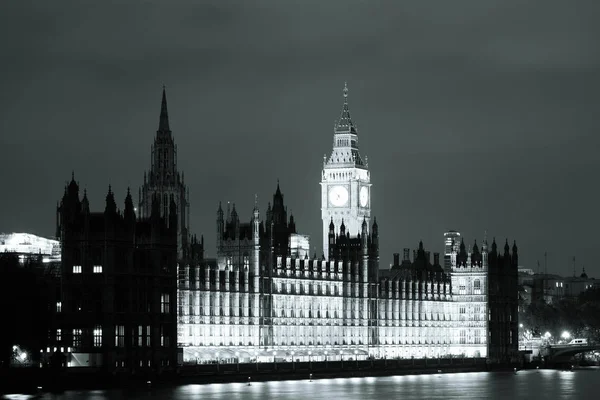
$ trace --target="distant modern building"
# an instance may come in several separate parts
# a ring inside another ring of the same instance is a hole
[[[58,240],[50,239],[27,233],[0,233],[0,252],[5,254],[10,253],[16,255],[22,264],[31,257],[40,257],[43,264],[60,263],[61,258],[60,243]]]
[[[548,304],[555,304],[564,299],[571,298],[575,298],[585,291],[595,287],[600,287],[600,281],[589,277],[583,268],[582,273],[578,276],[565,277],[554,274],[535,274],[528,277],[520,275],[520,281],[522,281],[524,286],[522,290],[527,290],[530,286],[532,291],[531,302],[544,302]]]
[[[596,287],[600,287],[600,282],[593,278],[589,278],[583,266],[581,276],[576,276],[565,278],[565,282],[564,293],[565,297],[571,298],[575,298],[579,296],[584,292],[588,290]]]
[[[61,244],[62,261],[60,277],[60,298],[53,307],[54,319],[50,334],[52,341],[47,351],[65,353],[69,366],[98,366],[110,371],[121,369],[127,370],[173,368],[177,361],[177,321],[176,317],[178,216],[174,196],[168,196],[168,214],[164,215],[163,198],[153,195],[150,217],[137,219],[131,195],[127,194],[122,212],[118,210],[113,193],[109,186],[104,212],[91,212],[86,192],[80,199],[78,185],[72,177],[57,210],[57,235]]]
[[[452,268],[451,255],[459,252],[459,248],[461,241],[461,235],[459,232],[452,230],[444,233],[444,269],[446,273],[450,272]]]

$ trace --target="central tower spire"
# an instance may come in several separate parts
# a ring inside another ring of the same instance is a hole
[[[159,126],[158,132],[170,132],[167,104],[166,93],[166,89],[164,85],[163,86],[162,97],[160,117]]]

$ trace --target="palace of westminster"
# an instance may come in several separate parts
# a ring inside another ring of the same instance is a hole
[[[293,215],[288,215],[279,183],[264,215],[256,202],[251,216],[239,216],[235,206],[219,204],[216,214],[216,258],[205,258],[204,241],[189,232],[190,201],[183,173],[177,170],[177,150],[170,129],[164,88],[158,129],[152,148],[151,165],[139,191],[139,202],[136,208],[128,191],[122,213],[117,208],[113,191],[109,188],[104,212],[91,212],[86,192],[80,200],[78,183],[72,178],[57,209],[57,236],[61,243],[60,290],[50,335],[54,349],[67,347],[71,362],[127,368],[168,367],[179,363],[236,360],[242,362],[341,359],[389,358],[486,357],[492,360],[507,360],[517,352],[517,276],[518,254],[516,244],[498,249],[495,240],[489,246],[486,239],[467,248],[458,234],[447,243],[444,254],[427,252],[421,242],[416,250],[404,249],[402,255],[394,254],[390,268],[380,269],[378,224],[371,212],[371,195],[375,194],[367,161],[359,153],[357,128],[351,119],[348,104],[348,87],[344,87],[342,112],[334,128],[331,156],[324,158],[320,180],[324,254],[311,256],[309,236],[298,233]]]

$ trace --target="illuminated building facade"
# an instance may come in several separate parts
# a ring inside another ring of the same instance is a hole
[[[454,248],[451,254],[451,274],[453,301],[453,307],[456,318],[455,319],[454,339],[461,348],[468,349],[464,353],[482,356],[488,356],[488,274],[489,270],[487,244],[484,238],[481,252],[476,242],[468,253],[464,243],[461,239],[457,252]]]
[[[371,185],[367,158],[363,161],[358,148],[358,132],[356,126],[351,118],[348,103],[348,86],[343,89],[344,101],[340,118],[334,127],[333,148],[330,157],[324,157],[321,181],[321,206],[323,241],[323,254],[327,259],[329,255],[328,246],[329,225],[332,221],[337,230],[344,224],[348,233],[352,235],[356,235],[362,232],[362,223],[364,219],[370,229],[371,207]]]
[[[331,222],[328,230],[329,260],[308,257],[308,236],[297,234],[293,216],[288,219],[279,184],[264,221],[260,219],[260,212],[255,204],[251,223],[241,223],[234,206],[225,216],[220,205],[217,214],[217,262],[213,265],[206,263],[193,268],[185,266],[184,279],[180,281],[181,298],[190,300],[182,304],[179,311],[183,327],[180,331],[179,344],[184,347],[184,361],[207,359],[283,359],[323,359],[329,350],[331,357],[364,357],[378,344],[376,311],[378,260],[378,236],[376,223],[371,227],[372,235],[367,234],[367,223],[364,219],[358,238],[351,237],[342,223],[336,235],[334,226]],[[300,257],[291,256],[295,251]]]
[[[183,362],[223,359],[272,361],[276,359],[320,360],[374,357],[440,357],[454,355],[486,357],[488,353],[488,272],[487,243],[480,252],[476,243],[472,251],[467,252],[458,232],[447,232],[443,267],[438,253],[434,253],[433,262],[421,243],[411,259],[409,250],[405,248],[403,260],[396,254],[389,270],[379,270],[379,240],[377,222],[370,223],[371,185],[369,172],[358,151],[356,129],[350,117],[348,106],[348,90],[345,86],[342,114],[334,129],[334,147],[330,157],[325,159],[321,179],[321,207],[323,223],[323,256],[309,258],[309,237],[297,234],[293,216],[288,217],[279,184],[263,221],[256,203],[250,223],[240,222],[235,206],[228,205],[226,216],[220,204],[217,213],[217,258],[214,263],[200,262],[181,265],[179,273],[179,345],[183,347]]]
[[[162,215],[161,198],[154,195],[150,217],[137,219],[130,193],[126,196],[123,212],[118,211],[113,192],[109,187],[104,212],[91,212],[86,192],[80,200],[79,186],[73,178],[66,189],[57,211],[57,233],[61,244],[62,260],[60,279],[60,298],[53,309],[53,326],[50,332],[51,341],[47,353],[65,353],[69,366],[100,366],[110,370],[118,369],[137,370],[175,367],[177,360],[176,326],[177,264],[177,214],[174,196],[170,196],[168,218]]]

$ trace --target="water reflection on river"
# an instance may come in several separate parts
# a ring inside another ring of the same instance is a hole
[[[308,381],[253,382],[250,387],[243,383],[199,385],[187,385],[178,387],[147,389],[133,392],[124,390],[110,391],[67,392],[58,396],[47,395],[43,398],[64,399],[167,399],[181,400],[188,399],[301,399],[305,398],[334,400],[369,399],[455,399],[468,397],[474,399],[543,399],[548,400],[597,398],[600,388],[600,369],[592,368],[574,371],[540,370],[521,371],[517,373],[467,373],[369,378],[329,379]]]

